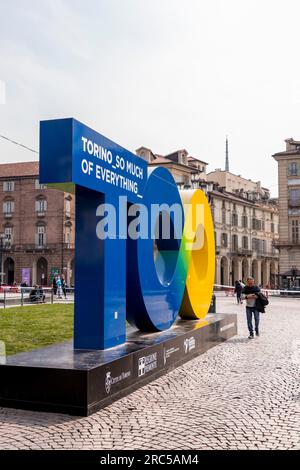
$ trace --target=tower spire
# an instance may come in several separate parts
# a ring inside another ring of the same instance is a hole
[[[229,173],[229,160],[228,143],[228,137],[226,134],[226,147],[225,151],[226,155],[225,162],[225,171],[228,171]]]

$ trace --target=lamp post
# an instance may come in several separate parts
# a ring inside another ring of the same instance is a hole
[[[3,253],[3,251],[7,243],[7,238],[5,234],[4,233],[0,233],[0,287],[3,283],[3,277],[4,273],[2,271]]]
[[[295,265],[292,265],[291,274],[292,287],[295,288],[296,286],[297,273],[297,269]]]

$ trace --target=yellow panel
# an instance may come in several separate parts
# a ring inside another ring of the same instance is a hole
[[[182,202],[185,208],[185,223],[182,241],[186,244],[182,248],[189,263],[186,285],[184,294],[179,314],[182,318],[195,319],[203,319],[206,315],[210,307],[213,291],[215,272],[215,249],[214,228],[212,216],[208,200],[205,193],[201,190],[180,191]]]

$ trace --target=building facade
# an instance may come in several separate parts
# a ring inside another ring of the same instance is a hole
[[[217,186],[210,193],[210,201],[214,219],[216,250],[216,283],[222,285],[233,285],[236,280],[246,280],[249,275],[254,277],[258,285],[273,287],[278,286],[279,256],[278,251],[274,245],[278,237],[278,211],[276,203],[256,200],[255,202],[229,192]]]
[[[294,141],[293,138],[285,140],[287,150],[273,154],[273,158],[277,161],[278,165],[279,201],[279,218],[280,222],[279,233],[279,239],[277,245],[280,251],[280,279],[282,287],[293,288],[300,288],[300,141]]]
[[[278,286],[279,260],[279,254],[276,244],[278,240],[278,228],[279,224],[277,200],[271,199],[269,190],[262,187],[260,182],[255,182],[227,171],[217,170],[207,173],[207,162],[188,155],[187,150],[179,150],[165,156],[157,155],[145,147],[141,147],[135,152],[152,166],[162,165],[168,168],[172,173],[179,189],[200,188],[206,192],[211,206],[215,229],[216,255],[216,272],[215,283],[222,285],[233,285],[236,280],[245,280],[249,275],[253,276],[258,284],[273,287]]]
[[[37,283],[45,286],[50,285],[54,273],[64,273],[68,284],[74,285],[74,196],[39,184],[39,162],[23,162],[25,163],[0,164],[0,211],[1,259],[1,271],[2,283],[11,285],[17,283],[25,282],[30,285]]]

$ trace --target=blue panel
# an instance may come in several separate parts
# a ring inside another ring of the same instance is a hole
[[[41,121],[40,126],[40,184],[53,183],[57,183],[72,182],[72,151],[73,141],[72,137],[73,131],[73,119],[70,118],[64,119],[45,121]]]
[[[157,242],[158,250],[155,262],[154,255],[154,240],[150,238],[134,240],[128,238],[127,245],[127,284],[126,288],[127,306],[127,318],[130,323],[143,331],[163,330],[171,327],[177,316],[181,303],[184,291],[187,272],[187,267],[181,255],[180,242],[182,231],[182,223],[179,228],[176,224],[177,239],[162,240],[158,238]],[[162,167],[157,167],[151,173],[147,183],[142,203],[148,206],[148,224],[151,224],[151,204],[166,204],[170,206],[176,204],[180,209],[183,223],[183,211],[180,196],[175,182],[170,172]],[[170,213],[171,225],[175,222],[173,213]]]
[[[75,260],[75,311],[74,334],[74,347],[78,349],[106,349],[125,342],[126,326],[126,301],[125,297],[126,291],[125,283],[126,279],[126,240],[111,239],[99,240],[96,235],[96,227],[98,220],[95,213],[98,205],[107,202],[117,205],[117,201],[108,196],[76,185],[76,242],[75,247],[76,253]]]
[[[56,183],[71,182],[99,192],[121,196],[126,196],[131,203],[141,200],[147,178],[147,163],[143,160],[127,150],[76,120],[72,119],[61,119],[59,120],[42,121],[40,127],[40,161],[41,165],[40,178],[41,183]]]

